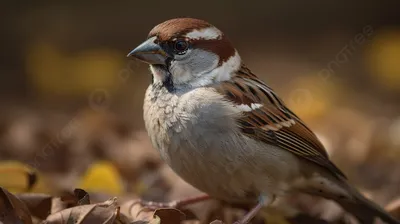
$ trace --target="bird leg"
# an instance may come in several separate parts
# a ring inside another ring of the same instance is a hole
[[[197,196],[191,197],[189,197],[184,199],[171,201],[172,202],[156,202],[148,201],[138,200],[138,203],[144,207],[151,210],[155,210],[161,208],[180,208],[188,205],[193,204],[207,200],[211,199],[212,198],[208,195],[204,195],[206,194]]]
[[[242,218],[234,223],[235,224],[245,224],[249,223],[251,219],[255,217],[257,214],[263,207],[272,203],[274,199],[274,197],[271,198],[266,196],[260,196],[258,200],[258,203]]]

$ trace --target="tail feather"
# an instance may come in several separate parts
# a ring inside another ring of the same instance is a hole
[[[391,215],[378,205],[364,197],[358,190],[353,187],[344,179],[340,177],[329,177],[329,175],[324,175],[322,176],[314,176],[308,180],[307,184],[303,191],[307,193],[324,197],[328,199],[332,199],[341,205],[345,210],[353,215],[363,224],[371,224],[375,223],[376,218],[380,218],[383,221],[388,224],[400,224],[400,221],[391,216]]]
[[[337,199],[336,201],[347,211],[351,213],[363,224],[371,224],[375,223],[376,217],[378,217],[383,221],[388,224],[400,224],[400,221],[396,219],[389,214],[381,207],[375,203],[369,200],[362,195],[356,190],[352,189],[354,198],[351,200],[344,199],[346,200]]]

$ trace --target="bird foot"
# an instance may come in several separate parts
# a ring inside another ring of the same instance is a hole
[[[178,206],[178,201],[164,202],[159,202],[147,201],[139,199],[134,203],[138,204],[143,207],[143,210],[147,210],[151,211],[156,210],[162,208],[177,208]]]
[[[182,207],[188,205],[200,202],[206,200],[210,199],[210,196],[206,195],[199,195],[201,196],[197,196],[184,199],[180,200],[176,200],[169,202],[159,202],[147,201],[139,199],[136,203],[140,204],[144,209],[149,210],[154,210],[162,208],[173,208],[177,209]]]

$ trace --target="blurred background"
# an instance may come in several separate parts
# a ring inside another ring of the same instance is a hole
[[[147,199],[164,200],[194,191],[164,166],[149,142],[143,126],[142,107],[144,92],[151,79],[147,66],[125,58],[126,54],[144,40],[152,27],[165,20],[177,17],[193,17],[206,20],[223,30],[237,48],[246,64],[282,96],[284,100],[318,135],[334,161],[362,191],[383,205],[400,195],[400,5],[398,1],[293,1],[216,1],[206,0],[194,2],[179,1],[162,1],[63,1],[10,1],[2,3],[0,18],[0,158],[3,169],[0,173],[0,185],[17,192],[25,189],[23,170],[35,170],[41,175],[33,191],[54,193],[77,187],[113,195],[124,195],[128,192]]]

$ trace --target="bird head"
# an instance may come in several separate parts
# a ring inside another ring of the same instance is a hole
[[[194,88],[209,85],[230,79],[233,73],[239,69],[241,64],[241,60],[236,50],[224,34],[214,26],[202,20],[189,18],[178,18],[166,21],[154,27],[150,32],[146,41],[141,44],[129,53],[127,57],[133,57],[149,64],[153,77],[154,82],[162,83],[171,86],[175,89],[186,88]]]

